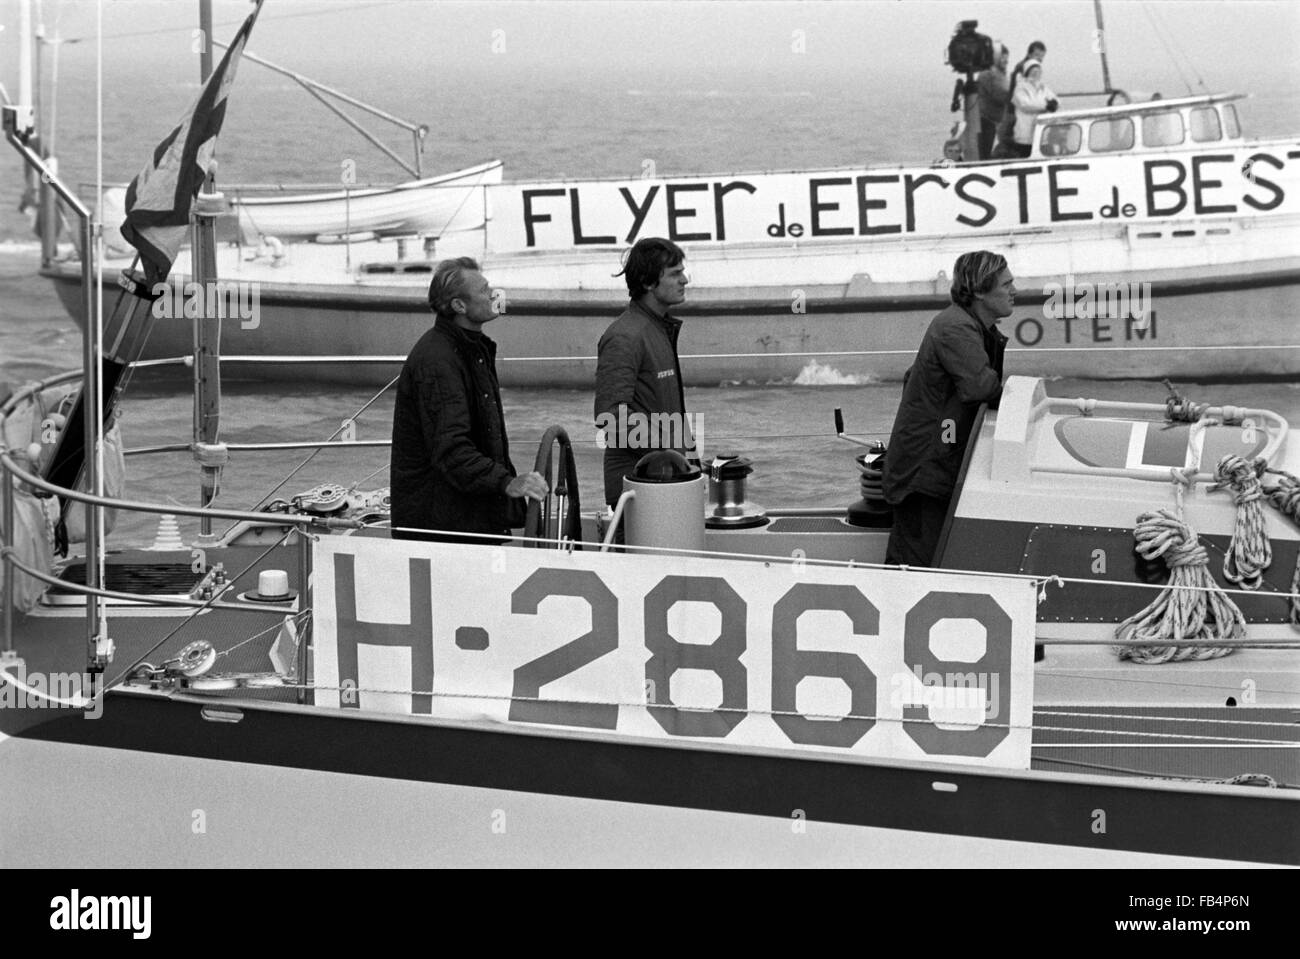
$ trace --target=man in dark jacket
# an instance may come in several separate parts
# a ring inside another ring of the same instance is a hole
[[[604,444],[604,487],[606,503],[615,505],[622,491],[622,479],[649,450],[673,449],[692,459],[697,458],[694,435],[687,418],[677,344],[681,321],[668,313],[669,308],[686,301],[685,253],[669,240],[645,237],[631,247],[622,270],[631,300],[627,309],[607,329],[599,341],[594,410],[596,425]]]
[[[1012,313],[1015,290],[1014,279],[1004,257],[986,250],[961,255],[955,263],[951,292],[952,304],[931,320],[914,363],[905,376],[903,392],[886,455],[882,480],[885,498],[894,508],[894,523],[887,548],[886,563],[931,566],[979,405],[986,402],[995,407],[1001,395],[1004,352],[1007,338],[995,328],[998,321]]]
[[[394,537],[458,542],[499,543],[500,539],[402,532],[398,528],[504,536],[524,523],[526,499],[542,499],[549,492],[545,480],[535,472],[519,477],[511,464],[495,366],[496,345],[481,329],[498,315],[489,284],[472,258],[463,257],[438,263],[429,288],[429,302],[437,321],[415,344],[399,376],[394,413],[391,468],[392,522]]]

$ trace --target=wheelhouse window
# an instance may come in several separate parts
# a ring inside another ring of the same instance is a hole
[[[1222,131],[1218,111],[1212,106],[1195,108],[1190,111],[1190,126],[1191,138],[1193,142],[1213,142],[1222,139]]]
[[[1226,138],[1233,139],[1241,137],[1241,132],[1236,109],[1234,104],[1223,104],[1223,116],[1226,129]]]
[[[1067,156],[1077,154],[1080,150],[1082,139],[1082,129],[1077,123],[1055,123],[1046,126],[1043,131],[1040,142],[1041,153],[1045,156]]]
[[[1184,138],[1184,126],[1181,114],[1176,111],[1163,111],[1163,112],[1147,114],[1142,117],[1142,130],[1143,144],[1148,147],[1165,147],[1182,145]]]
[[[1134,125],[1130,117],[1117,117],[1094,120],[1089,126],[1089,150],[1095,153],[1108,152],[1131,149],[1134,143]]]

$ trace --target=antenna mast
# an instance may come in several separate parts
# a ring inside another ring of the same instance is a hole
[[[1104,92],[1109,95],[1113,92],[1111,82],[1108,64],[1104,23],[1102,8],[1100,0],[1094,0],[1093,4],[1095,13],[1096,27],[1096,46],[1100,56],[1103,80]]]

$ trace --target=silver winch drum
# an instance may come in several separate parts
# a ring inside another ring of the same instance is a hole
[[[624,517],[626,545],[703,551],[705,547],[704,525],[701,521],[705,508],[707,489],[705,477],[699,470],[689,465],[684,457],[674,451],[657,451],[642,457],[632,474],[623,478],[623,489],[635,494],[627,504]]]
[[[751,460],[733,453],[716,455],[709,465],[709,510],[706,520],[706,527],[716,529],[740,529],[764,526],[769,522],[764,509],[746,500],[746,479],[753,471]]]

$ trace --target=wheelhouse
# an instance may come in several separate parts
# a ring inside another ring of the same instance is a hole
[[[1171,99],[1163,99],[1088,109],[1062,111],[1040,117],[1035,130],[1034,155],[1045,157],[1102,156],[1115,153],[1162,152],[1211,144],[1241,142],[1242,132],[1234,101],[1244,98],[1239,93]]]

